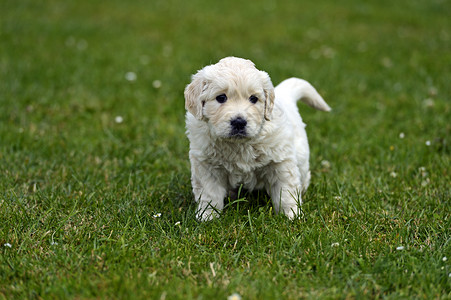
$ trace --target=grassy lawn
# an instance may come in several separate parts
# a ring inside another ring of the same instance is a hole
[[[114,1],[0,0],[0,299],[51,298],[196,299],[224,299],[236,292],[244,299],[391,298],[450,299],[451,293],[451,203],[450,198],[451,70],[451,2],[447,0],[344,1],[217,1]],[[196,70],[229,54],[250,59],[271,75],[274,85],[290,76],[305,78],[317,88],[334,110],[328,114],[300,105],[311,145],[312,184],[304,197],[302,218],[293,222],[274,213],[266,193],[243,193],[239,202],[229,202],[221,218],[207,223],[197,223],[189,177],[188,142],[185,136],[183,90]]]

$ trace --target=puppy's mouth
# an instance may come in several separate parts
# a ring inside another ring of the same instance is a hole
[[[248,136],[245,130],[241,130],[237,131],[236,130],[232,130],[229,136],[231,138],[235,138],[239,139],[248,137]]]

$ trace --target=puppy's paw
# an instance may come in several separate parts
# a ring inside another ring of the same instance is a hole
[[[290,208],[286,208],[280,212],[285,215],[288,219],[292,220],[301,219],[302,215],[302,212],[299,206],[297,205],[294,206]]]
[[[213,209],[209,208],[206,209],[198,210],[196,214],[196,218],[200,221],[204,222],[212,220],[219,217],[219,215],[217,211]]]
[[[296,214],[292,211],[288,211],[290,212],[283,212],[283,214],[291,220],[293,220],[296,216]]]

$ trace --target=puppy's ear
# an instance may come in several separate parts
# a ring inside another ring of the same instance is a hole
[[[268,121],[271,119],[272,109],[273,111],[275,97],[274,88],[264,89],[265,95],[265,107],[264,116],[267,121]]]
[[[260,71],[261,74],[263,78],[262,79],[264,83],[263,86],[265,97],[265,105],[264,116],[267,121],[271,120],[272,111],[274,106],[275,94],[273,85],[269,76],[266,72],[262,71]]]
[[[199,73],[194,75],[190,84],[186,86],[184,93],[185,99],[185,108],[198,119],[201,120],[203,116],[202,112],[203,104],[200,97],[206,85],[206,83],[202,78]]]

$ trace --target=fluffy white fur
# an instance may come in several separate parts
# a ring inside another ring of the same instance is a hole
[[[233,190],[241,185],[248,190],[265,189],[271,197],[274,209],[292,218],[299,214],[302,192],[306,190],[310,182],[309,159],[309,147],[304,124],[298,111],[296,103],[298,99],[319,110],[329,111],[330,107],[307,81],[296,78],[287,79],[274,88],[268,74],[257,69],[251,61],[234,57],[228,57],[221,60],[216,64],[207,66],[193,75],[192,82],[185,88],[186,120],[187,133],[190,143],[191,180],[195,199],[198,203],[197,216],[200,220],[209,220],[223,209],[224,199],[229,191]]]

